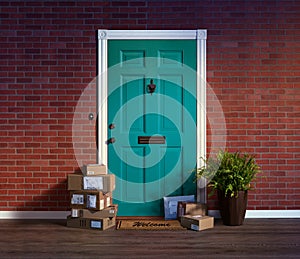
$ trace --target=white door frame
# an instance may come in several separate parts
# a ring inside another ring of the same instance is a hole
[[[207,31],[198,29],[196,30],[98,30],[98,67],[97,90],[97,97],[98,129],[97,136],[98,140],[97,163],[102,163],[107,165],[107,126],[108,128],[107,113],[108,106],[107,99],[108,86],[107,83],[107,75],[108,65],[107,61],[108,53],[107,41],[110,39],[133,39],[141,39],[145,40],[150,39],[195,39],[197,42],[197,146],[197,167],[203,166],[202,158],[206,158],[206,45]],[[207,199],[206,194],[206,188],[197,189],[197,201],[199,202],[206,203]],[[202,182],[201,186],[206,186],[206,184]]]

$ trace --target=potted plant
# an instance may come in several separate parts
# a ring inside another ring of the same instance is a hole
[[[197,169],[197,174],[196,172],[197,179],[203,177],[207,179],[208,185],[211,189],[210,197],[217,191],[220,212],[224,225],[239,225],[243,224],[246,211],[247,203],[248,191],[250,188],[250,183],[260,171],[260,168],[257,164],[253,155],[247,154],[242,154],[238,152],[232,153],[225,151],[220,151],[214,158],[204,159],[204,165]]]

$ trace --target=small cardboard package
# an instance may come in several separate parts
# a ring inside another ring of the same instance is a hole
[[[76,173],[72,174],[68,174],[68,190],[74,190],[72,191],[81,190],[83,189],[83,183],[82,178],[83,178],[82,174]]]
[[[197,231],[201,231],[207,229],[213,228],[214,226],[214,218],[209,216],[195,215],[186,215],[181,217],[181,225],[186,228]]]
[[[195,200],[195,196],[193,195],[189,195],[185,196],[180,196],[164,197],[164,212],[165,218],[166,220],[173,219],[177,219],[177,212],[178,202],[183,201],[190,202],[194,202]]]
[[[113,174],[109,174],[105,175],[89,176],[84,176],[83,179],[83,189],[86,190],[100,190],[104,192],[112,192],[115,188],[115,175]]]
[[[96,219],[80,218],[74,218],[70,216],[68,216],[67,219],[67,226],[70,227],[87,229],[104,230],[105,230],[114,226],[115,226],[116,222],[116,218],[115,217],[111,218]]]
[[[86,165],[82,173],[83,173],[84,177],[85,176],[102,175],[107,174],[107,170],[105,165],[95,164],[90,164]]]
[[[207,205],[205,204],[190,202],[178,202],[177,215],[179,220],[182,217],[180,216],[189,215],[203,215],[201,216],[207,215]]]
[[[83,218],[94,219],[109,218],[116,217],[117,213],[117,210],[118,206],[116,205],[112,205],[112,206],[105,208],[102,210],[98,211],[86,209],[72,209],[71,214],[72,217],[75,218],[79,218],[77,217]]]
[[[76,173],[72,174],[68,174],[68,190],[70,191],[85,190],[97,190],[105,192],[112,192],[115,188],[115,175],[113,174],[102,175],[88,176],[84,176],[81,174]]]
[[[110,206],[111,206],[112,198],[112,194],[110,193],[104,193],[100,191],[72,191],[71,194],[71,203],[70,207],[73,209],[85,209],[98,210],[102,210]]]

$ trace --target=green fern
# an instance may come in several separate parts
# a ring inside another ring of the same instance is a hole
[[[225,193],[225,196],[229,195],[232,197],[237,197],[239,191],[245,191],[250,189],[250,184],[255,178],[258,173],[260,173],[260,168],[257,164],[253,155],[247,154],[240,154],[239,152],[231,153],[227,151],[220,151],[215,158],[203,159],[205,165],[199,168],[198,167],[196,174],[196,178],[199,179],[202,177],[206,178],[209,183],[209,187],[212,187],[212,192],[208,195],[212,196],[217,189]]]

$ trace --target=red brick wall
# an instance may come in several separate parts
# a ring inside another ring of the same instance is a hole
[[[65,210],[68,206],[66,186],[66,175],[78,169],[72,142],[72,121],[77,102],[84,90],[96,75],[96,30],[100,28],[113,29],[208,29],[207,52],[207,80],[221,102],[227,124],[228,149],[254,153],[264,172],[265,178],[259,179],[256,185],[256,190],[250,193],[249,209],[300,209],[300,144],[300,100],[300,2],[296,0],[284,1],[275,0],[231,1],[218,0],[188,1],[74,1],[77,3],[57,1],[1,1],[0,8],[0,210]],[[94,122],[87,121],[86,111],[82,111],[83,126],[79,129],[82,133],[76,140],[79,149],[84,149],[83,161],[95,162]],[[87,102],[91,105],[89,111],[95,110],[95,89],[92,84]],[[210,209],[215,208],[214,199],[209,200]]]

